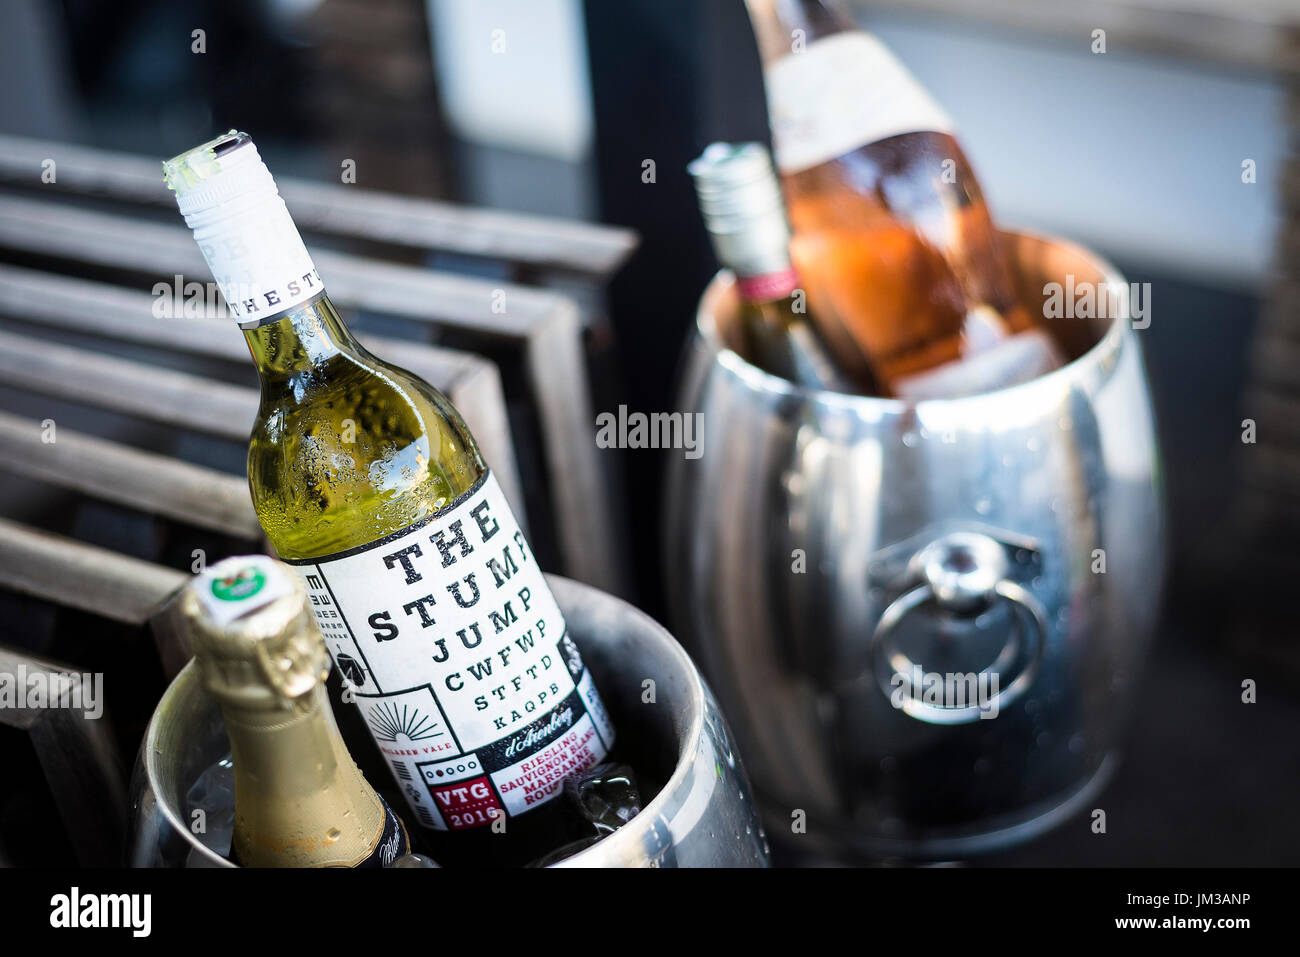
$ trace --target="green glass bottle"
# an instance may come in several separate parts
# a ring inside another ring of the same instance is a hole
[[[261,403],[250,441],[248,473],[253,503],[272,547],[302,576],[327,645],[413,815],[427,832],[450,832],[457,840],[430,840],[439,862],[523,863],[550,848],[548,813],[566,775],[599,764],[613,743],[614,729],[527,542],[465,423],[450,402],[432,386],[362,349],[341,320],[250,137],[234,130],[164,163],[165,176],[235,319],[244,331],[261,379]]]
[[[806,300],[789,252],[790,236],[776,174],[767,149],[758,143],[713,143],[687,167],[695,183],[702,214],[720,263],[735,275],[738,311],[730,336],[741,355],[765,371],[808,389],[870,394],[876,390],[871,372],[851,344],[834,350],[807,313]]]

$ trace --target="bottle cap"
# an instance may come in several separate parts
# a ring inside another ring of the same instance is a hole
[[[721,227],[743,228],[748,220],[783,210],[783,200],[768,151],[762,144],[755,142],[736,144],[717,142],[707,147],[699,157],[688,165],[688,171],[693,177],[702,212],[712,228],[716,224]]]
[[[304,583],[289,567],[266,556],[233,556],[207,568],[186,586],[180,598],[180,610],[189,627],[189,643],[208,691],[228,702],[246,708],[284,707],[314,689],[329,674],[330,658],[309,607]]]
[[[179,209],[193,228],[198,224],[190,220],[220,207],[226,207],[238,200],[260,201],[278,194],[274,180],[248,134],[233,129],[224,134],[163,162],[164,178],[167,186],[175,192]]]
[[[743,277],[781,272],[789,267],[789,231],[785,216],[782,193],[767,149],[760,143],[713,143],[687,167],[693,178],[702,214],[721,262]]]

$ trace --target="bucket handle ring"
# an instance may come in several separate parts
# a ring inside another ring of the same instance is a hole
[[[1004,546],[989,536],[974,532],[954,532],[938,538],[916,552],[908,564],[911,578],[921,578],[921,582],[899,596],[884,609],[871,638],[870,653],[881,691],[908,716],[925,723],[943,725],[967,724],[995,714],[1018,699],[1034,680],[1041,664],[1048,628],[1045,609],[1029,590],[1007,577],[1008,565]],[[1011,602],[1029,615],[1026,626],[1015,628],[994,661],[976,675],[978,688],[988,676],[1000,676],[1022,658],[1028,659],[1014,679],[986,702],[949,706],[936,705],[920,699],[911,679],[918,665],[904,653],[894,647],[889,635],[907,614],[929,601],[958,616],[978,613],[999,599]],[[900,687],[904,692],[899,703],[894,700]]]

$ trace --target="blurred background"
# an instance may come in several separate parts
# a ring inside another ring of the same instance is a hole
[[[1288,591],[1300,568],[1292,543],[1300,527],[1300,134],[1300,6],[1289,0],[988,0],[851,1],[842,5],[882,38],[952,115],[999,223],[1069,237],[1106,255],[1134,282],[1151,283],[1153,324],[1143,333],[1165,459],[1173,566],[1164,625],[1141,697],[1133,747],[1107,798],[1111,837],[1094,841],[1080,822],[989,863],[1076,864],[1298,864],[1300,828],[1291,810],[1300,791],[1300,654]],[[318,243],[493,283],[520,283],[577,304],[594,411],[672,409],[675,368],[699,293],[716,268],[684,165],[713,140],[768,139],[759,62],[742,0],[0,0],[0,134],[163,159],[233,126],[250,132],[275,175],[337,184],[349,160],[359,188],[636,231],[603,270],[427,248],[323,231]],[[109,697],[121,753],[131,755],[164,677],[140,629],[14,592],[0,592],[0,640],[38,654],[136,676]],[[499,365],[534,541],[550,568],[565,568],[562,522],[552,514],[557,470],[546,462],[549,428],[515,379],[546,375],[508,343],[394,318],[363,302],[350,310],[358,328],[486,355]],[[3,475],[1,516],[118,550],[129,540],[141,559],[184,570],[194,546],[227,552],[239,544],[213,530],[184,530],[119,505],[76,505],[30,476]],[[601,450],[598,480],[611,491],[607,535],[625,545],[616,581],[602,582],[666,621],[659,548],[660,452]],[[65,399],[40,398],[0,383],[0,408],[122,438],[148,450],[173,449],[173,439]],[[149,289],[147,270],[35,247],[9,235],[0,258],[16,267]],[[45,853],[29,844],[30,820],[54,815],[38,786],[18,787],[0,783],[0,859],[22,864]],[[233,475],[243,474],[239,442],[188,444],[185,458]],[[0,729],[0,754],[39,784],[42,761],[20,732]],[[9,163],[0,198],[39,197],[38,170]],[[30,328],[10,303],[0,329],[69,344],[63,332]],[[1231,709],[1249,677],[1261,681],[1257,706]],[[177,226],[174,208],[134,212],[147,221]],[[211,361],[189,358],[175,368],[216,377]],[[105,351],[138,360],[148,349],[116,343]],[[611,249],[629,234],[599,233]],[[88,209],[118,209],[101,195]]]

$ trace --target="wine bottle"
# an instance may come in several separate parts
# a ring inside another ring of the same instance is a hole
[[[887,391],[908,398],[960,395],[1005,386],[1037,376],[1061,364],[1055,345],[1019,302],[1010,269],[977,180],[954,132],[950,118],[877,38],[836,15],[820,0],[746,0],[762,59],[775,155],[782,177],[793,234],[791,250],[817,316],[857,343]]]
[[[300,579],[287,567],[262,555],[227,558],[203,571],[184,590],[179,600],[202,683],[220,705],[230,743],[235,787],[235,811],[231,859],[244,866],[265,867],[389,866],[409,850],[408,834],[401,821],[365,779],[348,752],[336,726],[324,685],[331,664]]]
[[[462,417],[442,394],[410,373],[380,360],[359,345],[340,318],[250,137],[233,130],[163,164],[167,180],[234,317],[243,330],[261,378],[261,401],[249,444],[248,475],[255,510],[274,550],[302,575],[329,650],[415,819],[425,831],[455,833],[456,840],[435,840],[434,858],[522,863],[547,846],[546,806],[558,794],[565,775],[599,764],[613,743],[615,730],[522,532]]]
[[[867,366],[860,364],[852,371],[843,369],[808,316],[806,299],[789,256],[789,235],[779,186],[767,149],[757,142],[738,145],[714,143],[687,167],[694,180],[702,213],[720,263],[735,274],[740,307],[737,325],[739,351],[750,361],[769,372],[806,388],[848,392],[872,392]],[[856,353],[847,348],[841,354],[852,358]]]

